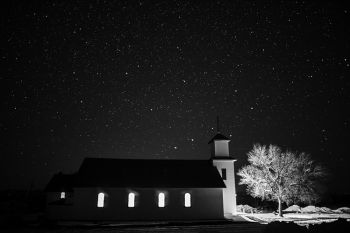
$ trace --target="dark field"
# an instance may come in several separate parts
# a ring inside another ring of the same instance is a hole
[[[91,233],[112,232],[130,233],[137,232],[183,232],[187,233],[198,232],[198,233],[205,232],[264,232],[274,233],[276,232],[289,233],[294,232],[317,233],[315,232],[321,233],[332,232],[341,233],[350,232],[350,223],[343,219],[334,222],[311,225],[307,227],[298,225],[293,223],[275,222],[269,224],[265,224],[246,222],[231,222],[229,221],[193,223],[149,223],[139,223],[123,225],[102,225],[68,226],[59,226],[55,225],[47,226],[28,226],[24,227],[8,226],[5,228],[0,228],[0,232],[8,233],[20,232],[27,233],[31,232],[68,233],[74,233],[87,232]]]
[[[110,232],[141,232],[195,232],[280,232],[284,233],[295,232],[350,232],[350,223],[343,219],[330,223],[314,224],[316,225],[309,224],[308,228],[304,226],[300,226],[293,223],[279,222],[273,222],[269,224],[264,224],[244,221],[242,218],[235,217],[234,221],[214,221],[192,222],[140,222],[108,224],[88,223],[71,223],[64,225],[49,224],[45,221],[44,212],[44,196],[42,192],[6,191],[8,192],[0,192],[1,199],[6,201],[0,202],[0,233],[13,232],[25,233],[29,232],[68,233],[74,233],[87,232],[91,233]]]
[[[119,232],[123,233],[130,232],[209,232],[264,232],[264,228],[267,226],[257,223],[225,223],[223,224],[218,224],[186,225],[166,225],[144,226],[135,226],[115,227],[111,226],[107,227],[49,227],[41,227],[9,228],[0,230],[2,232],[41,232],[64,233],[76,233],[85,232],[94,233],[107,232],[105,233]]]

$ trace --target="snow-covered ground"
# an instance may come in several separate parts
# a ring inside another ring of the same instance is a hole
[[[257,223],[247,222],[219,221],[205,221],[203,222],[156,222],[143,222],[145,223],[138,222],[126,224],[107,224],[97,225],[99,224],[91,225],[89,224],[73,226],[69,225],[63,226],[63,225],[47,227],[43,226],[31,227],[11,227],[3,229],[0,228],[1,233],[57,233],[120,233],[190,233],[229,233],[236,232],[255,233],[264,232],[265,225]]]
[[[55,225],[46,225],[39,224],[34,221],[26,221],[27,224],[19,225],[15,222],[1,226],[1,217],[0,220],[0,233],[10,232],[9,233],[21,232],[25,233],[30,232],[37,232],[42,233],[46,232],[55,233],[80,233],[84,232],[95,233],[121,232],[119,233],[132,232],[165,232],[169,233],[178,232],[190,233],[199,232],[280,232],[304,232],[311,228],[311,232],[350,232],[350,208],[346,207],[333,210],[325,207],[320,207],[310,206],[303,208],[295,205],[284,210],[284,217],[282,218],[273,213],[262,213],[252,207],[244,206],[244,211],[232,216],[226,216],[228,220],[208,221],[154,222],[108,222],[104,223],[98,222],[62,222]],[[331,231],[319,231],[314,227],[327,228],[331,228]],[[333,231],[337,226],[344,231]],[[344,221],[335,221],[341,219]]]
[[[296,205],[294,205],[284,210],[284,216],[280,217],[274,213],[247,213],[241,212],[237,214],[249,221],[253,221],[265,224],[276,221],[285,222],[293,222],[299,225],[303,225],[316,224],[327,222],[333,222],[339,219],[345,219],[350,222],[350,207],[344,207],[333,210],[326,207],[321,207],[309,206],[302,208]]]

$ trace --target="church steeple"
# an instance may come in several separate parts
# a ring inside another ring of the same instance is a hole
[[[214,158],[230,157],[229,154],[229,145],[230,139],[222,134],[220,132],[219,118],[217,115],[217,134],[207,143],[211,145],[211,157]]]
[[[235,178],[234,163],[236,160],[230,156],[229,151],[229,145],[230,139],[222,134],[220,132],[219,117],[217,117],[217,134],[208,142],[211,146],[211,159],[214,165],[217,169],[221,176],[225,184],[226,188],[223,189],[223,201],[224,215],[229,216],[236,213],[236,197]]]

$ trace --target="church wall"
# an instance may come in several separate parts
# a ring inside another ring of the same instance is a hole
[[[66,194],[64,200],[61,199],[61,192],[47,192],[46,195],[46,210],[45,208],[46,213],[46,217],[49,219],[64,219],[71,218],[73,217],[72,213],[73,207],[73,203],[74,197],[72,192],[66,192]],[[54,204],[58,202],[61,204]]]
[[[234,161],[236,160],[228,159],[227,160],[219,159],[220,160],[213,159],[213,163],[215,167],[217,167],[218,171],[222,177],[222,169],[226,169],[226,179],[223,180],[226,186],[223,190],[224,214],[236,214],[236,195],[235,180]]]
[[[48,204],[54,201],[55,201],[59,200],[60,196],[60,192],[47,192],[46,195],[46,204]]]
[[[50,205],[53,201],[54,202],[61,200],[61,192],[47,192],[46,195],[46,205]],[[72,204],[73,202],[73,193],[71,192],[65,192],[65,203],[68,204]]]
[[[222,188],[197,188],[193,189],[173,188],[162,188],[158,189],[142,188],[131,189],[121,188],[77,188],[74,190],[73,205],[69,206],[49,206],[48,216],[52,219],[71,220],[154,220],[170,220],[193,219],[223,219]],[[105,193],[105,207],[101,208],[97,207],[97,195],[101,192]],[[131,192],[136,193],[135,208],[128,208],[128,195]],[[165,193],[165,208],[158,208],[158,195],[159,191]],[[191,194],[191,207],[184,207],[184,194],[187,192]]]

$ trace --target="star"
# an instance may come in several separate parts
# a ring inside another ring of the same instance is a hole
[[[146,159],[155,155],[159,159],[207,159],[211,156],[206,143],[216,134],[216,116],[220,116],[220,133],[232,138],[230,150],[238,158],[237,169],[248,160],[246,154],[254,143],[273,144],[299,151],[304,151],[329,166],[335,177],[349,177],[349,170],[343,165],[350,162],[346,155],[350,119],[346,108],[350,93],[348,43],[349,37],[344,25],[348,16],[347,6],[333,2],[312,4],[300,1],[265,4],[246,1],[243,7],[237,7],[237,1],[213,1],[207,4],[184,3],[168,4],[151,4],[146,1],[133,2],[105,1],[91,2],[86,7],[74,2],[59,2],[55,0],[50,3],[42,2],[29,7],[25,1],[14,4],[4,4],[4,27],[2,31],[1,60],[5,65],[2,78],[6,90],[2,99],[2,120],[0,127],[6,137],[1,143],[3,156],[0,168],[7,180],[3,181],[4,187],[20,186],[27,187],[30,179],[35,179],[42,189],[52,173],[59,171],[67,172],[77,170],[77,166],[86,156],[142,158]],[[336,190],[350,189],[335,180]],[[15,177],[19,170],[24,174],[22,180]],[[19,164],[34,164],[24,168]]]

